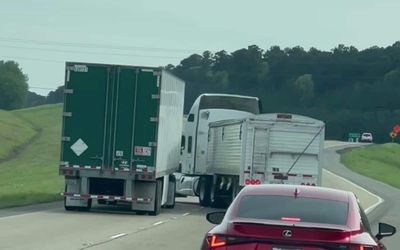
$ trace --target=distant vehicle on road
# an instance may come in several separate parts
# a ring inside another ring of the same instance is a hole
[[[369,143],[373,142],[373,137],[371,133],[362,133],[361,138],[361,142],[371,142]]]
[[[207,214],[207,221],[217,225],[206,234],[202,246],[202,250],[209,249],[233,249],[306,250],[383,250],[387,248],[380,242],[382,238],[395,234],[397,228],[384,223],[379,223],[379,233],[373,236],[368,219],[353,193],[344,191],[319,187],[312,187],[297,185],[268,185],[247,186],[240,192],[226,212],[216,212]]]

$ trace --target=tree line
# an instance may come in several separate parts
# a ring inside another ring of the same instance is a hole
[[[226,93],[256,96],[262,100],[263,112],[282,112],[302,114],[326,121],[326,139],[347,139],[348,132],[373,132],[376,143],[390,141],[389,134],[393,126],[400,123],[400,41],[388,47],[376,47],[360,50],[352,46],[339,45],[330,51],[323,51],[313,48],[306,50],[299,46],[281,49],[278,45],[265,50],[255,45],[229,53],[223,50],[215,53],[206,51],[201,54],[193,54],[184,59],[177,65],[168,64],[165,68],[186,81],[185,107],[186,114],[197,96],[203,93]],[[18,63],[0,61],[0,109],[7,110],[50,103],[62,102],[63,86],[44,97],[28,91],[28,78],[19,68]]]
[[[59,87],[54,91],[52,91],[46,96],[39,95],[33,92],[29,91],[28,80],[28,76],[22,72],[17,62],[11,61],[0,61],[0,109],[9,110],[19,109],[20,108],[36,106],[46,104],[50,104],[62,102],[63,94],[63,87]]]
[[[216,53],[206,51],[202,54],[194,54],[186,58],[178,65],[169,65],[165,67],[186,81],[185,112],[200,93],[227,93],[257,96],[262,100],[263,112],[282,112],[302,114],[326,121],[326,138],[346,140],[349,132],[372,132],[376,142],[390,142],[389,133],[394,125],[400,123],[400,41],[385,48],[375,46],[361,51],[352,46],[339,45],[330,51],[321,51],[315,48],[305,49],[299,46],[291,48],[281,48],[277,45],[265,50],[255,45],[229,53],[223,50]]]

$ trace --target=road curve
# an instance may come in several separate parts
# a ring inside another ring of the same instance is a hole
[[[322,164],[325,169],[346,179],[366,189],[370,192],[378,196],[385,201],[373,209],[368,215],[371,222],[371,226],[375,233],[377,232],[379,222],[383,222],[388,223],[396,227],[400,230],[400,190],[383,183],[358,174],[348,169],[339,162],[340,156],[336,151],[347,147],[346,145],[344,146],[334,146],[325,150]],[[389,250],[395,250],[400,249],[400,234],[399,231],[396,235],[382,240]]]

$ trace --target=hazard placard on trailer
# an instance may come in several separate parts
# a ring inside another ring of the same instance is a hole
[[[79,139],[71,146],[71,150],[78,156],[79,156],[83,153],[88,149],[88,147],[85,142],[81,139]]]

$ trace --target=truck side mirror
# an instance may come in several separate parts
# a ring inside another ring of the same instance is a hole
[[[376,236],[377,239],[380,240],[385,237],[388,237],[394,235],[396,233],[396,229],[395,227],[385,223],[379,223],[379,231],[377,235]]]

